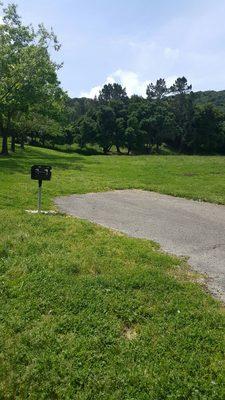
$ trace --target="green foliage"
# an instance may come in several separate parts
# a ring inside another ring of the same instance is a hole
[[[126,128],[126,119],[122,117],[118,117],[115,122],[115,126],[113,142],[114,143],[116,147],[118,152],[120,152],[120,147],[124,147],[125,145],[125,137],[124,133]]]
[[[81,148],[88,144],[95,144],[96,140],[96,135],[97,129],[95,121],[91,118],[85,115],[84,116],[80,118],[76,126],[76,135],[75,137],[78,143]]]
[[[116,128],[116,121],[115,114],[112,108],[108,106],[101,106],[98,110],[96,115],[97,119],[97,142],[102,148],[104,153],[106,154],[110,149],[113,143],[113,134]]]
[[[160,100],[164,98],[169,92],[168,88],[166,87],[166,83],[164,79],[161,78],[157,80],[155,85],[152,83],[147,86],[146,92],[148,100]]]
[[[21,19],[17,13],[17,7],[13,4],[9,4],[3,11],[3,23],[0,27],[0,128],[0,132],[3,138],[3,144],[2,153],[6,155],[8,151],[7,144],[7,137],[11,134],[12,120],[22,113],[26,114],[37,105],[40,113],[43,107],[46,114],[58,100],[59,96],[59,83],[57,77],[57,70],[61,67],[50,59],[50,45],[57,51],[60,47],[53,31],[49,32],[40,24],[36,32],[31,25],[27,26],[22,25]]]
[[[172,86],[171,85],[170,92],[174,94],[182,95],[186,94],[190,92],[192,88],[192,85],[188,85],[187,79],[184,77],[180,77],[182,78],[177,78],[174,84]]]
[[[221,124],[223,120],[223,116],[222,112],[218,110],[210,104],[196,107],[194,118],[193,141],[193,146],[196,152],[208,153],[212,152],[216,152],[218,148],[224,149],[225,143],[224,128]],[[196,131],[199,134],[195,134]]]
[[[191,85],[189,85],[186,78],[182,77],[177,79],[170,89],[166,87],[165,79],[158,79],[155,85],[153,83],[147,86],[147,99],[135,95],[130,98],[115,93],[123,93],[123,88],[119,85],[105,85],[97,100],[90,102],[84,112],[83,117],[77,120],[74,124],[75,128],[79,130],[79,138],[76,140],[83,145],[95,143],[101,147],[106,154],[113,145],[119,154],[126,146],[128,154],[133,153],[145,153],[160,152],[160,148],[167,146],[176,152],[185,153],[219,153],[223,154],[225,150],[223,139],[224,135],[224,126],[225,114],[220,109],[220,113],[213,105],[207,105],[213,112],[201,114],[201,123],[197,122],[199,112],[195,97],[193,92],[189,93],[191,89]],[[79,129],[82,119],[87,117],[96,122],[96,128],[90,136],[91,140],[87,140],[89,135],[85,133],[83,139]],[[98,118],[102,111],[102,107],[108,106],[114,114],[113,120],[109,117],[110,130],[106,122],[99,125]],[[204,126],[212,129],[211,133],[203,133]],[[207,142],[207,136],[211,136],[212,145]],[[81,104],[83,104],[84,99],[81,99]]]
[[[114,84],[105,84],[100,92],[99,97],[99,101],[103,103],[106,103],[111,101],[112,100],[120,100],[125,101],[127,98],[126,89],[121,87],[121,85],[117,83],[112,83]]]
[[[193,99],[195,104],[206,104],[210,103],[212,104],[223,111],[225,111],[225,92],[224,90],[220,91],[216,91],[210,90],[212,91],[204,91],[194,92],[193,95]]]
[[[72,99],[68,98],[67,101],[66,106],[67,104],[67,108],[70,114],[70,122],[72,123],[76,123],[79,118],[90,111],[90,110],[94,109],[96,104],[96,100],[94,100],[87,98],[74,98]]]

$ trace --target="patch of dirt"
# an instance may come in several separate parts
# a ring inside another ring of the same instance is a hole
[[[137,335],[137,332],[135,328],[133,327],[125,327],[123,331],[123,336],[128,340],[132,340],[136,339]]]
[[[187,172],[188,173],[184,173],[183,176],[192,177],[193,176],[197,176],[198,174],[197,173]]]

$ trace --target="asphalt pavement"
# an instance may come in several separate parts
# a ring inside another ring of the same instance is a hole
[[[207,275],[207,285],[213,294],[225,301],[225,206],[196,201],[140,190],[118,190],[115,191],[58,197],[55,201],[60,211],[79,218],[88,220],[106,227],[115,229],[133,237],[149,239],[159,243],[162,249],[175,255],[188,257],[188,262],[194,270]]]

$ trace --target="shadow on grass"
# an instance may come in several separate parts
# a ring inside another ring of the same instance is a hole
[[[31,165],[40,164],[46,165],[50,164],[54,168],[58,168],[62,170],[82,170],[85,164],[97,164],[100,162],[91,158],[89,159],[85,158],[84,156],[75,152],[71,153],[67,153],[62,151],[58,151],[41,148],[33,147],[28,147],[24,150],[18,149],[16,153],[12,155],[4,156],[0,157],[0,169],[4,168],[6,170],[10,171],[10,173],[30,173],[30,169]]]
[[[63,149],[56,147],[55,149],[51,149],[49,150],[54,150],[61,153],[72,154],[78,154],[86,156],[99,155],[103,155],[103,153],[99,150],[92,148],[88,148],[80,149],[82,148],[72,149]]]

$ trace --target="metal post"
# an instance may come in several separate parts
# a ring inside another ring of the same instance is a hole
[[[38,183],[38,213],[41,213],[41,204],[42,188],[42,180],[39,180]]]

